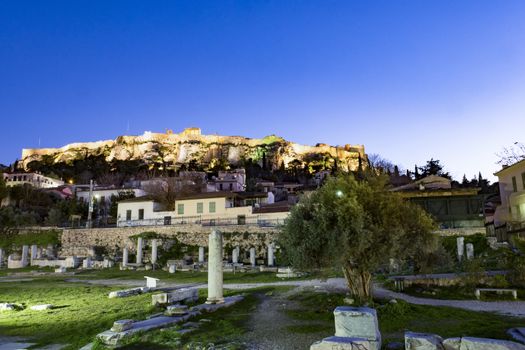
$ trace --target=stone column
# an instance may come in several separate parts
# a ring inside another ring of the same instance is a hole
[[[255,267],[256,265],[256,252],[254,247],[250,248],[250,263],[252,267]]]
[[[467,243],[466,246],[466,256],[468,260],[470,260],[474,258],[474,247],[472,243]]]
[[[460,263],[462,259],[464,254],[464,237],[458,237],[457,240],[457,251],[458,261],[460,261]]]
[[[4,251],[3,248],[0,248],[0,268],[4,267],[3,266],[4,255]]]
[[[235,247],[232,251],[232,263],[234,264],[238,264],[239,256],[239,251],[240,251],[239,247]]]
[[[142,258],[143,242],[143,238],[139,237],[137,241],[136,261],[137,266],[138,265],[142,265]]]
[[[38,247],[37,245],[31,245],[31,249],[30,251],[31,255],[30,257],[31,265],[33,265],[33,260],[35,260],[37,259],[37,255]]]
[[[268,266],[274,266],[274,244],[272,243],[271,242],[268,246],[268,257],[267,255],[268,261]]]
[[[126,246],[123,250],[122,266],[125,267],[128,265],[128,258],[129,254],[128,249]]]
[[[199,247],[198,260],[199,263],[204,263],[205,259],[205,253],[204,249],[206,248],[203,247]]]
[[[26,267],[28,264],[29,246],[27,245],[23,245],[22,250],[22,254],[21,261],[22,267]]]
[[[157,245],[158,243],[157,239],[153,239],[151,242],[152,246],[152,249],[151,262],[153,265],[156,264],[157,260],[158,252],[158,247]]]
[[[213,230],[209,236],[208,255],[208,297],[206,303],[211,304],[224,303],[223,292],[223,263],[222,258],[223,254],[222,243],[222,233],[217,230]]]

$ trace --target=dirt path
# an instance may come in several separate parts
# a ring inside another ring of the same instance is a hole
[[[286,311],[299,308],[295,302],[288,299],[289,296],[300,291],[303,287],[299,287],[287,292],[269,295],[263,294],[260,295],[261,301],[256,310],[252,315],[249,322],[250,331],[242,337],[248,350],[291,350],[308,349],[312,343],[327,336],[327,334],[319,333],[295,333],[290,331],[289,327],[314,326],[317,324],[311,321],[302,321],[293,319],[286,315]]]

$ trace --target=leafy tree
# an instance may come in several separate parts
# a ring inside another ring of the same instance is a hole
[[[437,245],[435,237],[431,234],[436,225],[425,211],[418,206],[402,199],[399,194],[386,190],[387,177],[367,177],[365,181],[358,181],[351,175],[346,174],[330,178],[321,188],[302,198],[298,205],[294,207],[279,237],[279,242],[283,250],[283,258],[293,266],[302,269],[312,269],[332,266],[342,268],[349,288],[356,300],[365,301],[371,299],[371,280],[373,271],[393,257],[398,259],[409,258],[413,260],[433,251]]]
[[[434,160],[432,157],[431,160],[427,161],[426,165],[423,166],[418,168],[421,173],[420,174],[416,174],[416,176],[420,176],[417,178],[423,178],[432,175],[444,177],[450,179],[451,179],[451,177],[449,173],[443,171],[443,166],[441,165],[439,160]]]
[[[8,196],[8,189],[5,183],[2,172],[1,174],[0,172],[0,204],[2,200]]]

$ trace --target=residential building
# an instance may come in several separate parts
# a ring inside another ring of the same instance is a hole
[[[28,184],[36,188],[53,188],[61,186],[65,184],[64,181],[45,176],[41,174],[34,172],[36,173],[3,173],[2,175],[7,186],[15,186],[19,185]]]
[[[446,178],[432,175],[405,185],[394,188],[392,191],[398,192],[405,198],[420,205],[430,214],[431,214],[442,228],[484,227],[484,217],[483,213],[484,195],[478,195],[480,188],[453,188],[451,184],[451,180]]]
[[[494,226],[498,227],[506,225],[509,232],[516,231],[525,231],[525,159],[510,166],[506,166],[494,174],[499,180],[499,185],[501,205],[497,207],[494,216]]]
[[[240,192],[246,190],[246,173],[244,169],[237,169],[233,171],[219,171],[218,176],[214,178],[209,182],[208,191],[221,191]]]
[[[147,196],[120,201],[118,205],[118,215],[117,222],[118,226],[159,225],[188,224],[217,225],[246,224],[250,222],[256,223],[263,218],[265,222],[278,219],[282,222],[288,213],[281,211],[279,215],[274,213],[255,215],[254,210],[273,203],[273,193],[265,193],[229,192],[224,191],[220,192],[207,192],[180,197],[175,200],[175,210],[167,211],[151,197]]]

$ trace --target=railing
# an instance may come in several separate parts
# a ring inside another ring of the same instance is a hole
[[[268,219],[261,217],[248,217],[240,216],[236,218],[204,218],[200,217],[169,217],[141,220],[119,220],[117,226],[122,227],[147,226],[181,226],[186,225],[217,226],[247,226],[270,227],[276,227],[284,224],[284,219]]]

